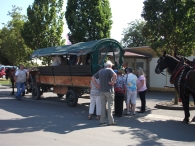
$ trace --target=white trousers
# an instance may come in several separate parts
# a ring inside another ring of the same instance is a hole
[[[127,97],[126,102],[127,104],[131,103],[132,104],[136,104],[137,92],[138,91],[132,91],[127,89]]]
[[[95,105],[96,107],[96,115],[101,115],[101,100],[100,96],[91,96],[90,94],[90,101],[89,114],[93,114],[94,113]]]

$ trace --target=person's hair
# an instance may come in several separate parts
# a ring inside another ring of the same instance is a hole
[[[117,72],[117,75],[122,75],[123,74],[123,70],[119,69]]]
[[[109,59],[105,64],[104,62],[104,67],[112,66],[113,65],[111,61]]]
[[[142,68],[140,67],[138,67],[137,71],[139,75],[144,75],[145,77],[145,74]]]
[[[132,73],[133,72],[132,68],[127,68],[126,71]]]

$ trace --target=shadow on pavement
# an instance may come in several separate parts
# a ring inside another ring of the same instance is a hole
[[[52,133],[65,134],[84,129],[95,128],[99,127],[99,121],[95,120],[87,120],[88,112],[88,103],[83,103],[79,104],[75,107],[68,107],[66,104],[62,105],[51,104],[35,102],[30,102],[27,100],[18,101],[13,98],[7,98],[7,96],[0,96],[0,109],[7,111],[9,114],[13,114],[18,118],[8,119],[0,119],[0,134],[21,133],[39,131],[54,132]],[[150,115],[152,110],[158,110],[156,109],[152,109],[142,114],[132,115],[128,116],[124,116],[121,118],[115,118],[121,130],[116,130],[116,128],[113,128],[113,132],[121,133],[121,135],[126,134],[133,136],[133,138],[139,138],[142,145],[163,145],[157,142],[159,139],[163,139],[176,141],[189,142],[194,142],[195,138],[194,132],[195,126],[194,124],[185,124],[180,121],[174,120],[165,120],[158,118],[144,118],[148,115]],[[123,127],[128,127],[128,129],[123,130]]]

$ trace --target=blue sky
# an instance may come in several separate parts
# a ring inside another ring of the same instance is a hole
[[[122,39],[122,33],[123,29],[127,27],[130,22],[135,20],[136,19],[141,19],[141,14],[143,6],[143,1],[145,0],[110,0],[110,4],[112,12],[112,17],[113,23],[111,31],[111,38],[115,39],[119,41]],[[12,7],[12,5],[15,5],[23,8],[22,13],[26,15],[26,8],[34,2],[34,0],[0,0],[0,28],[2,28],[2,23],[7,23],[10,19],[9,15],[8,17],[7,15],[8,11],[11,11]],[[69,31],[67,26],[65,23],[64,27],[64,31],[63,35],[65,38],[65,36]],[[67,0],[64,0],[64,11],[65,11]]]

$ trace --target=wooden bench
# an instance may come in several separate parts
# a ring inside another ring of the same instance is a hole
[[[40,75],[45,75],[60,76],[71,76],[69,75],[76,76],[90,76],[92,75],[91,66],[92,65],[74,65],[70,66],[66,65],[68,66],[43,66],[38,68],[40,73]]]
[[[54,66],[40,66],[42,67],[38,67],[40,74],[41,75],[53,75],[53,68],[52,67]]]
[[[71,75],[74,76],[91,76],[92,75],[91,66],[92,65],[72,65],[74,66],[70,66]]]
[[[53,66],[53,75],[56,76],[69,76],[70,74],[69,66],[68,65],[66,66]]]

